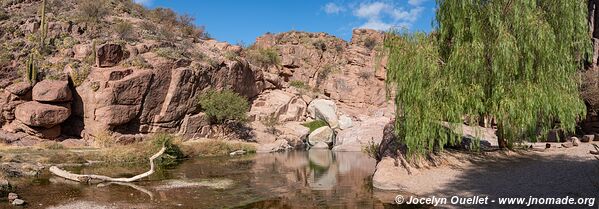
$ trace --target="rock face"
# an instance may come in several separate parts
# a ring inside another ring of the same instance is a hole
[[[277,34],[268,34],[257,38],[255,45],[262,47],[276,47],[281,55],[281,68],[268,68],[269,73],[280,75],[284,82],[302,82],[306,85],[317,90],[331,99],[343,104],[341,108],[350,115],[355,115],[368,113],[386,105],[385,88],[384,80],[385,76],[385,58],[377,61],[375,47],[382,43],[383,34],[372,30],[357,29],[353,31],[352,41],[348,43],[336,37],[323,33],[290,32]]]
[[[117,44],[104,44],[97,49],[96,54],[96,65],[99,67],[111,67],[115,66],[120,62],[128,57],[128,55],[125,50],[123,50],[122,46]]]
[[[33,100],[41,102],[68,102],[72,100],[72,94],[67,81],[43,80],[37,84],[33,87],[32,96]]]
[[[70,116],[71,112],[69,108],[60,106],[45,104],[37,102],[28,102],[20,105],[16,107],[15,114],[16,119],[25,124],[29,126],[40,127],[44,127],[49,128],[57,125],[63,122]]]
[[[270,117],[275,117],[277,121],[281,122],[294,121],[299,121],[303,119],[306,109],[306,104],[299,95],[280,90],[274,90],[270,91],[267,91],[260,95],[253,103],[249,114],[252,121],[262,121],[267,119]]]
[[[62,140],[75,137],[91,143],[96,136],[107,134],[124,143],[141,140],[145,134],[161,132],[177,134],[187,138],[214,137],[220,130],[197,105],[197,98],[206,91],[230,89],[244,97],[250,102],[249,125],[242,131],[253,140],[270,144],[275,143],[270,150],[278,150],[290,147],[303,147],[310,138],[308,129],[300,125],[310,119],[323,119],[330,126],[312,134],[313,141],[319,140],[329,146],[333,145],[335,130],[348,130],[356,126],[355,120],[361,116],[381,115],[379,110],[386,105],[384,77],[385,73],[384,58],[378,62],[375,47],[380,46],[384,34],[371,30],[354,30],[351,43],[324,33],[291,32],[265,35],[256,39],[256,47],[273,48],[281,62],[268,66],[252,62],[251,50],[218,41],[187,37],[175,30],[171,41],[139,38],[134,42],[121,39],[117,45],[110,33],[91,34],[87,26],[63,20],[62,10],[57,9],[48,25],[48,39],[62,40],[61,49],[47,54],[44,58],[52,67],[66,66],[62,69],[39,73],[38,82],[34,87],[24,82],[16,82],[17,74],[15,69],[23,67],[20,61],[24,54],[10,53],[5,55],[14,59],[9,63],[0,63],[0,115],[0,135],[8,136],[5,141],[25,145],[35,142],[40,138]],[[24,21],[13,21],[17,15],[11,15],[5,24],[0,24],[0,31],[13,23],[17,32],[0,36],[0,40],[16,46],[21,38],[12,34],[27,34],[39,29],[39,21],[34,18]],[[105,19],[125,19],[137,28],[142,21],[163,24],[116,12]],[[20,12],[24,8],[33,8],[39,1],[17,1],[7,9],[7,13]],[[105,26],[114,23],[103,20],[97,31],[105,31]],[[69,6],[76,6],[78,1],[69,1]],[[98,39],[90,40],[91,35],[97,35]],[[119,1],[111,6],[123,6]]]

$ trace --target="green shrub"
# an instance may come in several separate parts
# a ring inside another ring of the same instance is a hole
[[[247,53],[247,57],[250,62],[261,67],[265,67],[274,66],[280,65],[280,60],[279,55],[277,50],[273,48],[256,48],[249,50]]]
[[[242,96],[230,90],[217,91],[211,90],[199,96],[199,104],[202,110],[210,117],[213,122],[221,124],[228,121],[235,121],[242,122],[246,120],[246,114],[249,110],[249,105],[247,100]]]
[[[315,120],[310,122],[304,123],[302,125],[310,129],[310,133],[317,129],[321,127],[323,127],[328,125],[326,121],[322,120]]]
[[[305,82],[298,80],[294,80],[290,81],[290,86],[292,86],[299,89],[307,89],[308,87],[308,86]]]

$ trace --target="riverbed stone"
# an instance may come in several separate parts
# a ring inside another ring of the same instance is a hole
[[[577,137],[571,137],[570,139],[572,143],[573,146],[579,146],[581,142],[581,140]]]
[[[591,135],[593,134],[589,135],[584,135],[581,140],[581,142],[589,142],[594,141],[595,135]]]
[[[19,206],[24,204],[25,202],[24,200],[20,199],[16,199],[12,201],[12,205]]]
[[[8,201],[11,202],[18,198],[18,194],[14,193],[9,193],[7,199],[8,197]]]
[[[334,132],[331,128],[327,126],[323,126],[315,130],[311,133],[309,134],[308,139],[309,144],[313,146],[318,144],[319,142],[323,142],[327,144],[331,144],[333,142]]]

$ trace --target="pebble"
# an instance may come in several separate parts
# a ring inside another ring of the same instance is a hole
[[[16,206],[21,205],[22,205],[26,202],[24,200],[20,199],[16,199],[12,201],[13,206],[14,205],[18,205]]]

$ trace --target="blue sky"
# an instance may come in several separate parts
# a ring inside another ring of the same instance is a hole
[[[370,1],[348,0],[196,0],[192,1],[186,0],[134,0],[151,8],[160,7],[170,8],[182,14],[186,13],[196,17],[196,24],[205,26],[207,31],[215,39],[232,43],[242,42],[248,44],[253,43],[255,38],[268,32],[276,33],[294,30],[313,32],[325,32],[347,40],[351,39],[351,31],[355,28],[368,28],[380,30],[386,30],[392,27],[404,27],[411,31],[422,31],[429,32],[434,16],[435,0],[382,0]]]

